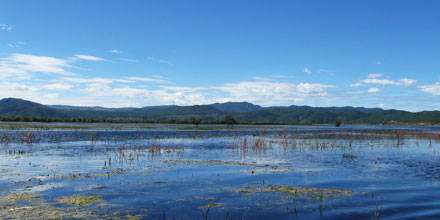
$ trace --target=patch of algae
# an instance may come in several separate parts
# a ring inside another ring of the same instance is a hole
[[[63,204],[79,206],[88,206],[102,201],[103,200],[101,196],[72,196],[68,197],[62,197],[57,200],[59,203]]]
[[[174,164],[194,165],[215,165],[242,166],[257,166],[257,163],[253,162],[248,162],[232,161],[212,160],[186,160],[180,159],[178,160],[166,160],[162,161],[165,163]]]
[[[0,197],[0,219],[61,219],[64,215],[63,211],[59,209],[54,207],[47,203],[39,196],[27,193],[13,193],[4,197]],[[24,202],[28,203],[25,205],[21,205],[17,202]]]
[[[31,219],[29,220],[38,219],[98,219],[104,216],[98,216],[93,210],[89,210],[80,208],[70,208],[64,209],[56,207],[52,204],[46,201],[40,196],[36,194],[26,193],[14,193],[1,197],[0,198],[0,219]]]
[[[9,202],[14,203],[20,201],[29,201],[34,198],[34,195],[33,195],[29,193],[14,193],[7,195],[4,199]]]
[[[128,215],[126,217],[127,220],[141,220],[141,217],[138,216]]]
[[[275,192],[284,193],[296,197],[302,197],[309,198],[315,200],[322,200],[332,198],[345,197],[349,197],[353,195],[353,191],[344,189],[330,189],[320,188],[298,187],[289,186],[275,185],[269,185],[271,186],[259,187],[249,187],[241,188],[235,191],[242,193],[246,193],[269,192]]]
[[[213,208],[222,207],[223,205],[222,203],[218,203],[210,202],[206,205],[198,207],[200,208],[198,209],[209,209]]]

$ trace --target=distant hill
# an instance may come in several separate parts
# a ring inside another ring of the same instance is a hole
[[[48,106],[33,102],[25,100],[12,98],[8,98],[0,100],[0,116],[22,116],[45,117],[63,117],[64,115],[59,111]]]
[[[246,102],[227,102],[225,103],[215,103],[208,106],[212,106],[214,108],[224,112],[237,113],[250,112],[259,110],[263,107]]]
[[[168,123],[190,123],[193,118],[198,118],[202,120],[202,123],[222,123],[225,116],[230,115],[240,123],[253,124],[333,124],[337,120],[341,120],[345,123],[367,123],[371,124],[392,123],[419,123],[436,124],[440,123],[440,111],[425,111],[416,113],[398,110],[384,110],[379,108],[345,107],[321,107],[299,106],[294,105],[285,107],[263,107],[246,102],[236,102],[218,103],[207,105],[179,106],[175,105],[153,106],[138,108],[119,108],[85,107],[54,105],[45,105],[20,99],[10,98],[0,100],[0,120],[7,121],[62,121],[85,122],[145,122]]]

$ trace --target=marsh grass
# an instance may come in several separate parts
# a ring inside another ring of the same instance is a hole
[[[208,220],[209,218],[209,212],[211,209],[220,207],[224,206],[224,204],[212,202],[209,202],[209,203],[203,206],[200,206],[199,209],[200,209],[202,213],[202,217],[204,220]]]
[[[35,197],[36,196],[29,193],[13,193],[5,197],[5,199],[6,201],[14,203],[20,201],[29,201]]]
[[[0,137],[0,144],[5,145],[9,145],[12,141],[12,139],[10,135],[6,134],[2,134]]]
[[[77,196],[63,197],[59,198],[57,201],[62,204],[78,206],[89,206],[102,201],[104,199],[100,196],[95,196],[97,195],[89,196],[83,196],[75,195]]]
[[[24,145],[25,144],[31,145],[36,142],[36,138],[33,132],[28,132],[24,134],[23,133],[21,137],[21,141]]]
[[[327,199],[339,198],[346,197],[350,197],[354,195],[353,191],[345,189],[331,189],[321,188],[303,187],[299,187],[279,185],[269,185],[267,186],[247,187],[236,190],[236,192],[241,193],[251,194],[256,193],[282,193],[295,198],[299,198],[300,197],[310,199],[321,202]]]
[[[94,211],[87,209],[85,205],[84,207],[73,205],[76,207],[61,208],[54,204],[43,199],[43,197],[37,194],[29,193],[13,193],[0,198],[0,219],[109,219],[114,217],[111,213],[104,215],[99,215]],[[95,197],[86,199],[86,201],[83,200],[77,201],[81,204],[89,204],[91,202],[99,202]]]
[[[175,164],[194,165],[216,165],[235,166],[250,166],[254,167],[259,166],[267,166],[265,165],[258,165],[257,163],[253,162],[248,162],[232,161],[212,160],[185,160],[182,159],[178,160],[165,160],[162,162],[166,163]]]

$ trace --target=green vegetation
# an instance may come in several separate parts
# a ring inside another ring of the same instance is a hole
[[[335,122],[335,126],[338,127],[340,127],[342,124],[342,120],[339,118],[337,118]]]
[[[231,127],[236,124],[237,124],[237,121],[230,115],[226,115],[224,119],[224,124],[229,125],[227,126]]]
[[[196,117],[191,117],[191,123],[194,124],[198,129],[199,124],[201,123],[201,119]]]
[[[98,196],[72,196],[70,197],[63,197],[58,199],[58,202],[63,204],[79,206],[88,206],[99,202],[102,201],[102,197]]]
[[[0,100],[0,121],[31,122],[59,122],[104,123],[157,123],[180,124],[194,124],[197,128],[203,121],[203,124],[225,124],[229,127],[235,124],[295,124],[299,125],[322,124],[334,124],[339,127],[343,122],[347,124],[440,124],[440,111],[411,112],[396,110],[385,110],[377,108],[331,107],[290,106],[286,107],[262,107],[248,103],[228,103],[207,105],[179,106],[172,105],[166,106],[156,106],[140,108],[112,108],[90,107],[58,106],[48,106],[23,100],[10,98]]]
[[[326,199],[344,197],[349,197],[353,195],[353,191],[344,189],[327,189],[321,188],[299,187],[290,186],[276,185],[269,185],[271,186],[257,187],[247,187],[238,189],[237,192],[242,193],[275,192],[287,194],[291,196],[309,198],[309,199],[321,201]]]

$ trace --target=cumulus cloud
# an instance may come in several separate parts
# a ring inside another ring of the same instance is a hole
[[[261,81],[244,81],[236,83],[230,83],[216,87],[218,90],[227,94],[228,95],[221,100],[231,99],[228,101],[248,101],[258,103],[263,105],[282,104],[294,103],[306,99],[304,98],[320,97],[324,97],[328,95],[327,89],[334,87],[331,85],[315,83],[302,83],[296,84],[285,82]]]
[[[151,57],[147,57],[147,60],[152,62],[160,64],[164,64],[172,67],[173,66],[175,65],[170,61],[163,59],[158,58],[150,56]]]
[[[440,95],[440,84],[439,82],[435,82],[437,83],[429,85],[424,85],[419,87],[421,91],[432,94],[433,95]]]
[[[407,86],[411,86],[417,83],[417,80],[405,78],[403,78],[399,80],[399,83],[404,86],[409,87]]]
[[[105,61],[105,59],[103,58],[91,55],[77,54],[73,56],[75,57],[74,58],[87,61],[99,62],[100,61]]]
[[[368,74],[367,78],[379,78],[383,76],[383,74],[377,73],[371,73],[369,74]]]
[[[377,73],[370,73],[372,74],[368,74],[367,79],[362,80],[361,83],[368,84],[389,85],[398,85],[398,83],[392,80],[381,78],[384,75]]]
[[[4,58],[0,58],[0,78],[4,78],[11,77],[26,78],[31,76],[32,74],[37,73],[55,74],[64,75],[68,75],[70,74],[67,70],[70,66],[69,62],[66,60],[53,57],[43,56],[39,56],[27,54],[18,54],[16,53]]]
[[[162,77],[158,76],[154,76],[150,77],[127,77],[123,79],[125,79],[132,82],[139,82],[150,83],[167,84],[169,83],[169,81]]]
[[[13,28],[11,25],[5,24],[0,24],[0,30],[3,31],[11,31]]]
[[[368,93],[377,93],[381,91],[379,88],[373,87],[368,89]]]
[[[60,83],[53,83],[47,84],[42,86],[42,88],[49,90],[68,91],[72,90],[72,88],[75,87],[71,84],[65,83],[58,82]]]
[[[26,45],[26,42],[21,41],[17,41],[15,42],[10,43],[6,44],[9,46],[7,47],[14,48],[18,48],[23,46]]]
[[[123,52],[121,51],[116,49],[113,49],[108,51],[110,53],[116,54],[120,54]]]
[[[275,105],[305,104],[312,100],[325,100],[329,97],[330,89],[335,86],[321,83],[299,82],[294,83],[283,79],[256,79],[205,86],[177,86],[164,77],[153,75],[116,77],[87,77],[81,74],[74,74],[70,72],[76,62],[82,60],[97,61],[101,59],[88,55],[75,55],[69,58],[60,58],[16,53],[0,59],[0,87],[1,91],[7,91],[0,94],[0,98],[9,97],[18,97],[48,104],[89,105],[98,105],[110,107],[142,106],[172,104],[182,105],[205,104],[230,101],[247,101],[266,106]]]
[[[362,80],[354,85],[353,87],[362,86],[360,85],[368,84],[384,86],[388,86],[392,85],[397,86],[403,86],[408,87],[413,85],[417,83],[417,80],[407,78],[403,78],[398,80],[394,80],[386,78],[384,78],[384,75],[379,73],[370,73],[372,74],[368,74],[367,78]]]
[[[303,70],[304,73],[309,75],[313,73],[312,72],[309,68],[305,67]]]
[[[118,60],[126,62],[134,63],[138,63],[140,61],[136,59],[124,58],[119,58]]]

